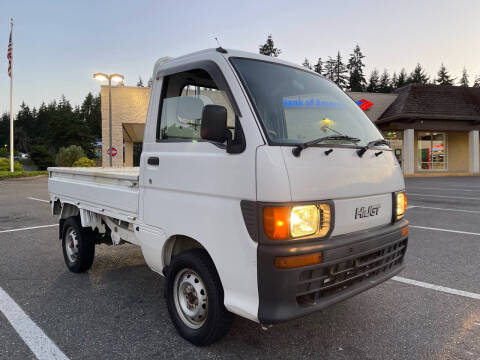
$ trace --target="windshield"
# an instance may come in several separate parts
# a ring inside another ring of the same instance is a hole
[[[283,65],[257,60],[241,58],[230,58],[232,62],[248,91],[269,138],[272,143],[289,145],[302,143],[330,135],[344,135],[360,139],[356,145],[363,146],[374,140],[383,138],[378,130],[354,101],[333,83],[321,77],[306,71]],[[321,144],[331,144],[354,145],[343,139],[334,139],[325,141]]]

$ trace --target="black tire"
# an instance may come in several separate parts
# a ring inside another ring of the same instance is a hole
[[[86,272],[93,264],[95,252],[95,240],[93,232],[90,228],[85,228],[81,227],[80,219],[77,217],[69,217],[64,222],[62,232],[62,249],[65,262],[69,270],[74,273],[79,273]],[[71,244],[71,241],[72,231],[77,242],[77,247],[76,256],[73,256],[67,249],[68,244]]]
[[[213,343],[219,340],[228,333],[232,323],[233,315],[224,307],[224,294],[222,285],[219,276],[213,263],[207,252],[202,249],[192,249],[183,252],[174,257],[167,270],[166,277],[166,289],[165,293],[170,316],[175,327],[182,337],[193,344],[199,346],[205,346]],[[208,299],[207,306],[207,313],[203,323],[199,328],[193,329],[183,320],[175,302],[175,292],[174,288],[177,275],[182,274],[187,269],[192,269],[201,279],[202,285],[205,286]]]

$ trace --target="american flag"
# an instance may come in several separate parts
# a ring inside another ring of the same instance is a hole
[[[12,37],[12,33],[11,31],[10,35],[8,47],[7,57],[8,61],[8,74],[11,78],[12,74],[12,54],[13,48]]]

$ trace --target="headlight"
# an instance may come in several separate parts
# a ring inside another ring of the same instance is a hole
[[[394,198],[395,200],[394,208],[395,212],[395,220],[399,220],[403,218],[405,214],[407,206],[407,200],[406,196],[404,192],[398,192],[400,193],[396,193]]]
[[[331,225],[331,214],[330,205],[326,204],[308,205],[272,207],[265,207],[263,210],[263,219],[264,231],[268,238],[275,240],[286,240],[290,238],[299,238],[307,236],[311,236],[324,237],[329,233]]]
[[[319,209],[314,205],[309,205],[305,206],[296,206],[291,209],[290,216],[290,232],[291,236],[295,238],[314,234],[317,232],[319,225]]]

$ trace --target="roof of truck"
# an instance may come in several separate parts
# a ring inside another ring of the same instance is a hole
[[[222,56],[226,58],[233,57],[237,57],[248,58],[272,62],[295,67],[304,70],[309,70],[300,65],[280,59],[277,57],[268,56],[255,53],[231,49],[224,49],[228,52],[224,53],[219,52],[216,48],[209,48],[177,57],[176,58],[164,57],[160,58],[156,63],[154,69],[154,75],[161,69],[184,64],[192,61],[218,58],[218,56]]]

